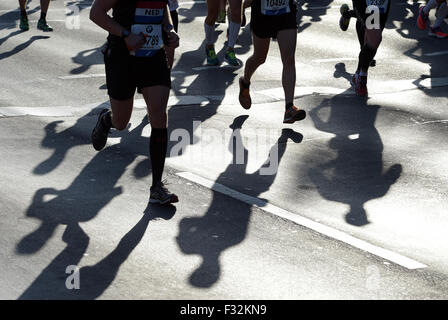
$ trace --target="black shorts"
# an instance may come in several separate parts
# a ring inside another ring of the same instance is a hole
[[[275,16],[271,16],[265,15],[261,13],[261,1],[265,0],[253,0],[251,8],[251,23],[250,21],[251,30],[257,37],[262,38],[276,38],[278,32],[282,30],[293,29],[297,29],[297,8],[295,3],[293,0],[289,0],[290,6],[290,12],[285,14]]]
[[[368,5],[367,0],[352,0],[353,2],[353,7],[356,14],[357,18],[362,24],[365,28],[366,26],[366,21],[370,14],[366,13],[367,5]],[[393,0],[376,0],[379,3],[383,3],[386,1],[388,1],[387,5],[384,12],[380,12],[380,27],[382,31],[384,29],[388,19],[388,16],[390,11],[391,1]],[[375,0],[371,0],[372,1],[368,3],[375,3]]]
[[[166,54],[164,49],[159,50],[154,56],[147,58],[135,57],[130,54],[126,47],[119,45],[110,45],[110,43],[104,51],[104,58],[106,74],[106,82],[108,90],[108,95],[115,100],[127,100],[133,97],[137,88],[140,94],[143,88],[161,85],[171,88],[171,73],[167,61]]]

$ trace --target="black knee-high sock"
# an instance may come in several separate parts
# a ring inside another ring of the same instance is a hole
[[[356,24],[356,28],[359,44],[360,44],[360,48],[362,48],[364,44],[365,32],[365,28],[359,20],[357,20]]]
[[[166,128],[153,128],[151,133],[150,142],[150,157],[152,166],[153,186],[160,183],[162,179],[167,149],[168,132]]]
[[[366,43],[362,48],[359,55],[359,61],[358,70],[367,72],[371,62],[375,56],[377,51],[377,49],[373,49],[369,46]]]
[[[40,20],[46,20],[46,13],[42,12],[41,11]]]

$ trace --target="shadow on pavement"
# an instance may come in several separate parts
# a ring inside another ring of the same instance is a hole
[[[170,220],[174,215],[177,209],[173,206],[168,206],[164,207],[157,205],[148,204],[143,215],[139,221],[120,241],[116,248],[98,263],[92,266],[85,266],[79,269],[79,289],[68,290],[66,282],[72,286],[76,284],[67,279],[71,274],[66,272],[67,266],[77,266],[83,257],[89,243],[89,237],[81,228],[78,223],[68,224],[63,236],[63,241],[67,243],[66,247],[42,272],[30,286],[19,298],[21,300],[33,299],[46,300],[60,300],[75,299],[86,300],[95,299],[101,296],[104,292],[112,283],[116,277],[120,267],[127,259],[132,252],[138,245],[144,237],[148,225],[151,220],[159,219]]]
[[[93,219],[111,200],[122,192],[121,187],[115,185],[130,164],[136,159],[137,153],[120,153],[120,146],[113,145],[96,154],[92,159],[83,169],[67,189],[63,190],[58,190],[51,188],[41,188],[35,194],[25,216],[41,220],[40,227],[22,239],[18,244],[16,249],[19,254],[33,254],[40,250],[51,237],[57,225],[72,225]],[[133,130],[122,137],[121,144],[135,143],[141,137],[142,131],[147,122],[145,117],[142,122]],[[62,157],[53,157],[47,162],[46,166],[36,167],[43,172],[50,170],[60,163]],[[62,149],[59,154],[64,155],[68,149]]]
[[[6,52],[0,54],[0,60],[6,59],[24,50],[28,47],[34,42],[38,40],[47,39],[51,38],[47,36],[34,36],[24,43],[20,44],[10,51]]]
[[[357,226],[363,226],[369,223],[367,213],[364,207],[366,202],[383,197],[400,176],[402,171],[402,165],[395,164],[386,169],[383,163],[383,144],[380,136],[375,126],[376,117],[380,106],[368,104],[367,100],[345,93],[324,100],[324,101],[309,112],[311,118],[317,130],[334,134],[336,136],[329,141],[330,152],[324,152],[311,156],[308,162],[315,164],[308,168],[308,174],[322,197],[328,200],[343,203],[349,205],[350,209],[345,218],[347,223]],[[345,64],[337,64],[335,76],[341,76],[349,80],[350,76],[345,70]]]
[[[221,266],[220,257],[225,250],[242,242],[246,237],[252,206],[236,200],[230,209],[228,205],[228,197],[213,191],[213,199],[204,216],[200,217],[186,217],[181,220],[179,226],[179,233],[176,239],[179,246],[183,253],[199,255],[202,257],[202,263],[190,276],[191,285],[201,288],[210,288],[219,280],[221,273]],[[239,183],[245,185],[248,180],[257,180],[259,188],[250,195],[256,197],[269,189],[275,180],[276,174],[262,176],[260,170],[265,167],[269,167],[271,160],[278,154],[278,162],[279,164],[286,150],[287,142],[289,138],[295,143],[300,143],[304,136],[290,129],[284,129],[276,144],[271,148],[268,159],[261,168],[251,174],[246,173],[248,155],[248,151],[243,144],[242,138],[239,130],[248,116],[238,116],[231,126],[233,133],[229,147],[233,155],[232,163],[227,168],[217,179],[215,183],[227,185],[230,176],[238,179]],[[242,165],[236,156],[242,152],[244,156]]]

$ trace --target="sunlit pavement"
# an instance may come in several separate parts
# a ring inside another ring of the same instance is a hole
[[[304,121],[291,125],[282,125],[284,108],[281,81],[282,64],[277,44],[273,41],[267,62],[255,74],[251,87],[254,104],[248,112],[238,105],[238,78],[244,71],[225,65],[215,68],[205,67],[203,36],[204,1],[182,2],[179,9],[181,46],[176,52],[169,112],[170,143],[165,173],[170,188],[179,195],[180,203],[167,208],[149,205],[150,163],[148,159],[148,138],[151,132],[141,95],[136,95],[136,103],[130,126],[125,132],[112,132],[107,148],[97,154],[90,144],[90,135],[98,113],[108,102],[101,50],[107,34],[87,19],[91,1],[72,1],[68,10],[62,1],[51,1],[48,20],[56,32],[45,34],[35,28],[39,15],[38,1],[29,2],[31,30],[24,33],[18,31],[17,1],[7,0],[0,2],[0,166],[0,223],[1,299],[417,299],[447,299],[448,252],[446,203],[448,98],[447,41],[434,39],[416,28],[415,17],[419,3],[411,1],[394,4],[375,66],[369,73],[369,100],[356,98],[348,80],[356,67],[358,44],[353,23],[345,33],[338,28],[339,6],[346,1],[314,0],[309,4],[300,1],[297,58],[296,103],[309,113]],[[251,54],[250,26],[246,26],[241,32],[235,54],[244,62]],[[218,25],[217,50],[219,59],[224,60],[225,25]],[[80,289],[73,288],[73,270],[78,270]]]

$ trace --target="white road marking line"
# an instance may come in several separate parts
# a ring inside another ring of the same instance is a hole
[[[43,117],[66,117],[83,115],[96,109],[110,108],[109,102],[101,102],[103,103],[90,104],[78,107],[66,106],[44,107],[19,107],[15,106],[9,107],[0,107],[0,117],[36,116]],[[200,96],[169,96],[168,107],[176,106],[205,105],[210,101],[206,97]],[[138,109],[146,109],[146,104],[144,99],[134,99],[134,107]]]
[[[351,88],[348,87],[345,89],[330,87],[295,87],[295,98],[301,97],[303,96],[315,94],[315,93],[325,95],[339,95],[341,94],[352,95],[355,93],[352,91],[346,91]],[[273,98],[277,100],[284,100],[284,92],[282,87],[278,87],[280,88],[276,88],[259,91],[255,91],[255,93],[262,94],[269,97]]]
[[[443,77],[439,78],[427,78],[420,81],[416,80],[403,80],[379,81],[371,86],[370,96],[385,94],[396,93],[409,90],[420,89],[432,89],[438,87],[448,86],[448,77]],[[100,104],[88,104],[90,105],[79,107],[46,107],[42,108],[34,107],[4,107],[0,108],[0,116],[10,117],[31,115],[36,116],[75,116],[84,111],[94,109]],[[238,104],[237,95],[197,96],[180,95],[182,96],[170,96],[168,106],[179,106],[198,105],[202,106],[207,104],[211,101],[217,100],[222,104]],[[349,87],[345,88],[323,87],[295,87],[295,98],[316,94],[323,95],[355,95],[354,91]],[[282,87],[259,91],[255,91],[256,94],[260,94],[269,97],[274,100],[268,103],[284,100],[284,92]],[[63,76],[59,78],[64,80],[103,77],[103,74],[92,74],[90,75],[85,75]],[[133,105],[137,108],[147,108],[143,99],[136,99]]]
[[[300,216],[278,207],[258,198],[252,197],[231,189],[223,185],[189,172],[181,172],[176,174],[185,179],[193,182],[215,191],[223,194],[255,207],[279,217],[283,218],[331,238],[345,243],[351,246],[370,253],[374,255],[404,267],[411,270],[416,269],[426,268],[427,266],[417,261],[391,251],[374,245],[333,228],[314,221],[310,219]]]
[[[59,76],[58,79],[65,80],[82,79],[98,78],[102,77],[106,77],[106,74],[78,74],[80,75],[63,76]]]
[[[448,51],[437,51],[439,52],[428,53],[422,54],[425,56],[431,56],[429,57],[434,56],[447,55],[448,53]]]
[[[329,59],[321,59],[311,60],[314,62],[318,63],[331,62],[348,61],[353,61],[358,60],[355,58],[333,58]]]
[[[49,117],[57,117],[70,116],[74,115],[72,107],[67,106],[65,107],[4,107],[0,108],[0,115],[6,117],[30,116]]]
[[[236,67],[229,65],[220,65],[216,66],[206,66],[196,67],[192,68],[192,70],[197,71],[199,71],[211,69],[235,69],[235,70],[240,68],[241,67]]]
[[[0,23],[0,27],[12,27],[14,28],[18,26],[18,22],[2,22],[4,23]],[[66,21],[67,20],[54,19],[52,20],[47,20],[47,22],[61,22],[65,23]],[[33,24],[38,22],[38,20],[29,20],[29,23],[33,23]]]

